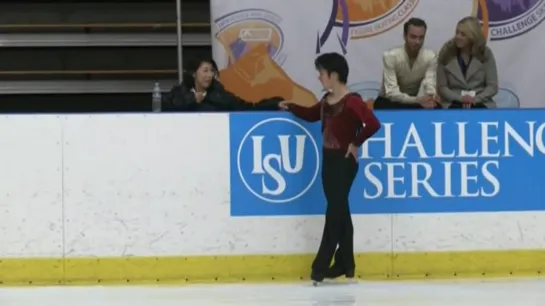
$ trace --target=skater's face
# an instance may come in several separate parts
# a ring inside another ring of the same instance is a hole
[[[204,90],[208,88],[212,82],[216,74],[216,72],[211,63],[205,62],[203,62],[196,71],[194,75],[195,82],[195,86],[199,88]]]
[[[322,69],[318,69],[319,74],[318,78],[324,90],[330,90],[335,82],[336,78],[336,73],[333,73],[329,74],[326,70]]]

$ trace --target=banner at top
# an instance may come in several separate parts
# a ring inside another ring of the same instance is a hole
[[[545,70],[537,68],[535,64],[541,57],[541,50],[545,49],[545,27],[541,24],[545,17],[545,0],[472,0],[464,1],[442,0],[285,0],[267,1],[245,0],[211,0],[213,51],[214,57],[221,69],[220,80],[230,90],[249,101],[256,101],[262,98],[279,95],[303,105],[313,104],[321,92],[313,61],[318,53],[335,51],[346,55],[350,65],[349,86],[366,98],[375,98],[379,90],[382,72],[382,53],[386,50],[403,44],[403,23],[412,16],[423,18],[428,24],[425,46],[438,52],[442,45],[455,34],[456,23],[462,18],[469,15],[478,17],[482,22],[497,62],[501,89],[495,99],[499,108],[539,108],[545,106],[545,88],[540,83],[545,77]]]
[[[376,112],[382,123],[382,129],[363,145],[359,153],[359,171],[350,196],[351,212],[358,214],[436,213],[545,210],[545,124],[545,110],[490,110],[484,111],[446,110],[444,111]],[[230,113],[230,167],[231,215],[236,216],[258,216],[324,214],[325,200],[321,186],[321,145],[320,124],[303,122],[287,113]]]

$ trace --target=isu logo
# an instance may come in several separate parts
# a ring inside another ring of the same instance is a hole
[[[237,165],[240,178],[244,185],[253,195],[262,200],[271,203],[287,203],[297,199],[305,194],[314,184],[318,175],[320,158],[317,144],[308,130],[300,124],[290,119],[284,118],[271,118],[259,122],[250,128],[241,140],[237,154]]]

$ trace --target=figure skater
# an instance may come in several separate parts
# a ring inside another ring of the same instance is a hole
[[[327,53],[319,56],[315,61],[315,66],[319,73],[319,80],[327,94],[316,104],[310,107],[300,106],[291,101],[283,101],[279,103],[280,108],[287,110],[302,119],[311,122],[322,121],[323,152],[322,171],[322,183],[327,205],[323,234],[320,246],[312,265],[311,278],[316,286],[325,278],[334,278],[344,275],[348,278],[354,277],[355,271],[355,264],[353,246],[353,225],[349,207],[349,193],[358,170],[358,160],[357,153],[360,146],[380,129],[380,123],[371,110],[358,94],[350,92],[346,85],[349,72],[349,68],[346,59],[338,53]],[[334,256],[334,264],[330,266]]]

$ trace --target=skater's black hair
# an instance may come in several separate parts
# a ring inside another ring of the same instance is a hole
[[[337,74],[338,81],[343,84],[346,84],[347,82],[349,71],[348,63],[344,57],[338,53],[332,52],[334,53],[326,53],[321,55],[316,58],[315,62],[315,66],[317,70],[323,70],[327,72],[329,77],[333,73]]]

